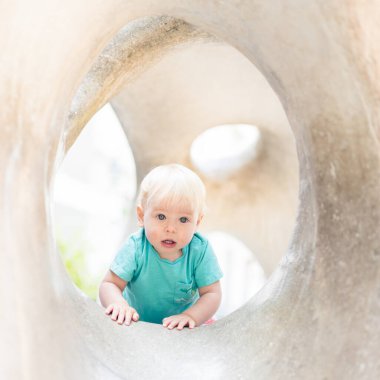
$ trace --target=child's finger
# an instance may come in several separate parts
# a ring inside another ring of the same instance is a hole
[[[133,321],[137,322],[139,318],[139,314],[136,312],[134,312],[132,317]]]
[[[173,318],[166,318],[164,321],[163,325],[164,327],[168,327],[173,321]]]
[[[116,305],[113,309],[111,317],[112,320],[116,321],[117,317],[119,313],[119,309]]]
[[[186,319],[181,319],[183,320],[179,321],[177,328],[178,330],[182,330],[184,327],[188,322]]]
[[[128,310],[125,315],[125,323],[128,327],[130,325],[132,317],[132,312],[129,310]]]
[[[179,320],[175,319],[171,321],[167,327],[169,328],[167,329],[172,329],[178,325],[178,321]]]
[[[117,322],[118,324],[122,324],[124,321],[125,315],[125,311],[122,309],[121,309],[118,315]]]
[[[105,314],[108,314],[106,315],[110,314],[113,309],[113,305],[112,304],[108,306],[105,311]]]
[[[189,328],[191,329],[195,327],[195,321],[191,319],[190,318],[188,325],[189,323]]]

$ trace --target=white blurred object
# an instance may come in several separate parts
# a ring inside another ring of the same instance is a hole
[[[201,134],[193,141],[190,152],[191,161],[196,168],[206,176],[212,179],[219,180],[223,180],[256,158],[260,152],[261,142],[261,131],[255,126],[247,124],[226,124],[213,127],[205,131]]]
[[[208,234],[207,235],[217,257],[224,275],[221,281],[222,291],[222,303],[217,313],[217,318],[221,318],[229,314],[245,304],[252,296],[260,290],[267,280],[266,276],[262,267],[253,254],[242,242],[231,235],[217,231]]]
[[[81,247],[84,251],[88,268],[93,273],[104,272],[125,236],[126,216],[132,204],[136,189],[136,179],[134,159],[125,134],[116,115],[111,106],[107,104],[95,114],[82,131],[75,143],[68,152],[60,167],[56,176],[54,190],[54,215],[56,235],[65,242],[71,250]]]

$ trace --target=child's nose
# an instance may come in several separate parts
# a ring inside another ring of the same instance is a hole
[[[169,223],[169,221],[166,225],[166,231],[169,232],[175,232],[175,227],[173,223]]]

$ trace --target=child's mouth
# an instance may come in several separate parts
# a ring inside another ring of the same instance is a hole
[[[171,248],[175,246],[176,244],[176,242],[172,240],[164,240],[160,242],[162,243],[162,245],[166,247]]]

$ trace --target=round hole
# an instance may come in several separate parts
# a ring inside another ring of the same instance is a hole
[[[221,180],[225,179],[255,159],[259,155],[261,144],[261,135],[260,131],[256,126],[245,124],[226,124],[213,127],[205,131],[194,140],[191,146],[190,154],[193,165],[203,174],[210,179]]]

